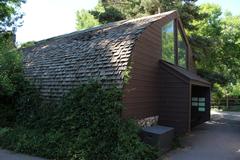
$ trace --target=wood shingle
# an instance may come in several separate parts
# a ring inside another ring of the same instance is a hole
[[[55,37],[37,42],[34,46],[23,49],[24,55],[23,61],[25,66],[25,76],[30,79],[33,84],[39,89],[41,94],[46,98],[60,98],[67,92],[78,85],[94,79],[101,80],[105,86],[113,84],[117,85],[119,88],[123,87],[123,71],[127,68],[131,53],[134,47],[134,43],[145,29],[154,22],[171,13],[169,12],[132,20],[125,20],[96,27],[81,31],[77,31],[66,35]]]

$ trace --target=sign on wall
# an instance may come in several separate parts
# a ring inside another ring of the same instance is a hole
[[[205,112],[206,110],[206,106],[205,108],[206,104],[206,101],[205,97],[192,97],[192,107],[197,107],[199,112]]]

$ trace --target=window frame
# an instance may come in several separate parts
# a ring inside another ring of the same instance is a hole
[[[161,26],[160,32],[161,40],[160,45],[161,43],[160,48],[160,56],[161,60],[165,61],[166,62],[171,64],[175,64],[176,59],[175,55],[176,57],[175,53],[176,53],[175,49],[176,51],[175,40],[175,33],[176,23],[175,19],[168,21]],[[163,58],[163,32],[162,34],[163,30],[163,27],[169,23],[173,22],[171,23],[173,23],[173,29],[172,27],[173,31],[173,55],[174,53],[173,63],[170,62],[164,59]]]
[[[161,40],[160,55],[160,59],[168,63],[173,64],[184,69],[189,70],[189,43],[187,42],[185,32],[183,30],[181,22],[177,19],[179,18],[175,18],[175,19],[170,20],[164,23],[161,27],[161,33],[160,31]],[[173,21],[173,25],[174,43],[174,63],[169,62],[163,59],[163,45],[162,28],[170,22]],[[181,36],[183,41],[184,41],[186,48],[186,68],[183,67],[178,65],[179,60],[178,53],[178,32]]]
[[[180,26],[179,28],[179,22],[177,22],[176,35],[176,40],[177,38],[176,45],[177,49],[176,53],[177,61],[176,65],[177,65],[182,68],[187,69],[188,69],[188,55],[189,51],[188,48],[188,44],[186,40],[186,37],[185,37],[181,28]],[[179,65],[179,54],[178,39],[178,35],[179,33],[181,37],[183,42],[184,42],[185,46],[185,53],[186,51],[185,55],[186,54],[185,56],[186,68],[183,67]]]

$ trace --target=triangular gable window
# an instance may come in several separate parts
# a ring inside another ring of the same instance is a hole
[[[174,55],[174,21],[172,21],[168,23],[162,27],[162,59],[166,61],[174,64],[174,58],[175,60]]]
[[[181,31],[179,29],[177,30],[178,32],[178,64],[180,67],[187,68],[186,58],[187,56],[186,57],[187,53],[187,49],[186,44],[183,38]]]
[[[162,51],[161,56],[163,60],[168,62],[179,66],[183,68],[187,69],[187,44],[185,39],[184,38],[183,33],[177,20],[172,20],[163,26],[161,30],[162,31],[161,33],[162,37],[161,50]]]

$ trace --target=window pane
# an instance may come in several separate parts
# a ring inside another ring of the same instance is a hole
[[[174,63],[174,24],[172,20],[171,22],[170,22],[164,26],[162,28],[162,59],[171,63]]]
[[[186,49],[186,45],[179,30],[178,31],[178,65],[184,68],[186,68],[186,52],[187,54]]]

